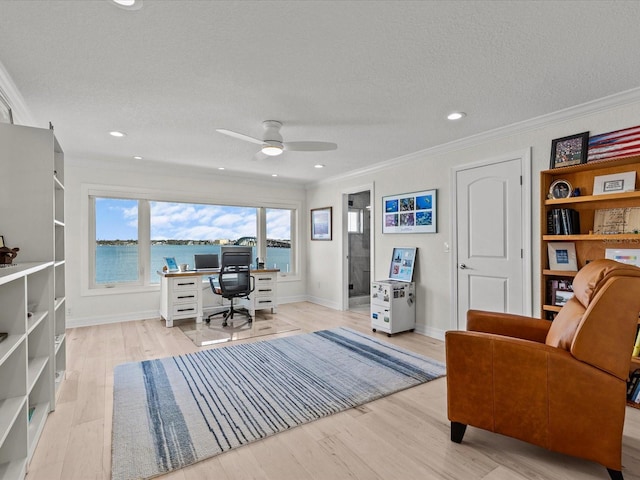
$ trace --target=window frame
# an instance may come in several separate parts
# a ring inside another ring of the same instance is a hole
[[[266,209],[282,209],[291,211],[291,264],[289,272],[279,272],[278,281],[296,281],[301,279],[298,239],[302,237],[298,231],[301,202],[293,200],[289,202],[259,200],[259,206],[245,199],[230,198],[226,196],[224,200],[213,197],[186,195],[180,193],[146,189],[138,189],[110,186],[84,184],[82,188],[83,218],[87,219],[87,227],[83,231],[81,258],[85,263],[81,273],[81,296],[156,291],[160,289],[160,283],[151,283],[148,278],[147,271],[150,267],[150,201],[206,205],[247,207],[256,209],[256,234],[260,256],[264,258],[266,254]],[[95,279],[96,219],[95,198],[108,198],[138,201],[138,278],[136,282],[102,284],[96,284]]]

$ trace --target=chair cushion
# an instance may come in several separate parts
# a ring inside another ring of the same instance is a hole
[[[586,309],[575,296],[567,302],[556,316],[552,323],[547,335],[545,343],[548,345],[570,351],[572,343],[579,325],[582,319]]]

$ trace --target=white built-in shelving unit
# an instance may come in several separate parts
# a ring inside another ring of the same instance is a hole
[[[3,184],[0,190],[0,232],[7,247],[18,247],[20,250],[12,265],[0,269],[0,332],[8,333],[7,338],[0,342],[0,479],[21,479],[25,477],[28,466],[50,411],[55,409],[56,395],[65,375],[66,366],[65,305],[65,229],[64,206],[64,155],[56,140],[52,130],[4,124],[0,124],[0,163],[3,173]]]

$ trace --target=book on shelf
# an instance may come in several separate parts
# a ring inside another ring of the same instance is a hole
[[[30,406],[28,410],[28,422],[30,422],[32,418],[34,411],[35,413],[35,408],[34,406]]]
[[[636,357],[640,356],[640,326],[638,326],[633,350],[632,355],[634,357]]]
[[[563,208],[554,208],[549,211],[547,215],[547,233],[551,235],[563,235],[580,234],[580,225],[579,212],[573,209]]]

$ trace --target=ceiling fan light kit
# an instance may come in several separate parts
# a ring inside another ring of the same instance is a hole
[[[281,122],[273,120],[268,120],[263,122],[263,127],[265,131],[261,140],[244,134],[225,129],[216,129],[217,132],[245,141],[261,145],[261,152],[266,155],[271,156],[276,156],[282,154],[283,150],[298,151],[327,151],[337,149],[337,144],[333,143],[312,141],[284,142],[280,132],[282,126]]]

